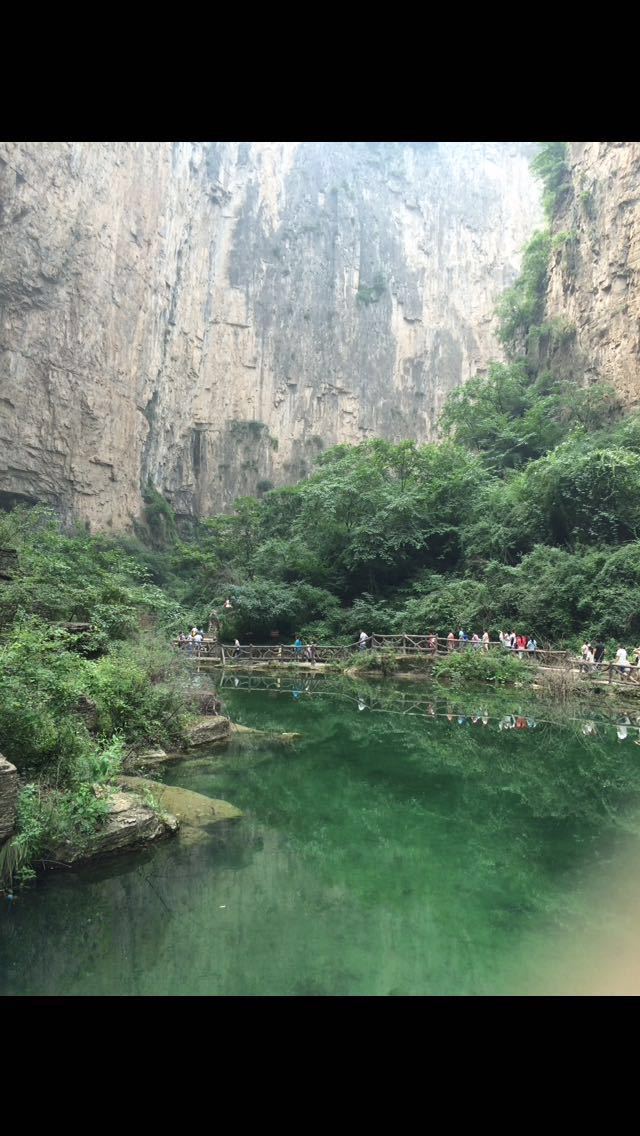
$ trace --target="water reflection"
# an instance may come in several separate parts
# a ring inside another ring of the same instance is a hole
[[[377,685],[372,685],[365,691],[355,687],[343,678],[335,679],[322,675],[312,676],[303,682],[291,675],[228,675],[223,672],[213,688],[221,692],[227,689],[250,691],[267,691],[290,695],[295,702],[310,699],[340,700],[360,712],[367,710],[374,713],[424,716],[433,720],[442,719],[460,727],[479,726],[500,732],[533,730],[544,724],[575,727],[583,737],[616,736],[619,742],[631,740],[640,745],[640,714],[631,718],[625,713],[603,709],[593,716],[593,707],[583,715],[573,707],[569,708],[539,700],[535,713],[518,698],[508,691],[492,692],[486,697],[495,703],[491,714],[488,707],[472,703],[473,695],[463,693],[434,695],[432,688],[425,696],[414,689],[408,691],[390,681]],[[503,706],[511,702],[509,712],[497,712],[497,702]]]

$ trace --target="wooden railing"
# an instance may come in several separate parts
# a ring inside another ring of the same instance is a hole
[[[401,634],[391,635],[372,634],[367,649],[392,651],[396,656],[441,658],[457,651],[501,651],[534,661],[546,669],[560,670],[577,669],[582,675],[607,680],[610,685],[615,679],[640,682],[640,666],[629,663],[623,668],[615,662],[587,663],[570,651],[539,647],[535,652],[507,648],[499,641],[491,641],[487,644],[448,639],[442,636]],[[260,663],[328,663],[353,660],[363,652],[358,642],[347,645],[314,645],[311,657],[306,646],[297,651],[293,644],[245,644],[238,647],[232,644],[224,644],[206,635],[200,645],[174,640],[174,645],[182,649],[193,659],[209,659],[221,664],[250,665]]]

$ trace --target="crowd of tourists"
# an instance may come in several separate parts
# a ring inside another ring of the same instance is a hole
[[[186,650],[189,655],[199,655],[201,651],[204,638],[205,631],[194,626],[189,634],[186,635],[181,631],[178,638],[178,643],[180,648]]]
[[[613,665],[621,676],[631,681],[640,681],[640,646],[628,650],[619,644],[613,660],[605,660],[606,644],[601,639],[593,644],[589,641],[582,643],[579,666],[584,673],[595,674],[605,666]],[[427,636],[427,650],[435,655],[441,642],[445,641],[447,651],[466,649],[488,652],[493,641],[486,630],[480,635],[476,632],[470,633],[461,626],[456,634],[452,629],[445,638],[432,634]],[[521,658],[537,659],[538,645],[534,635],[499,630],[497,641],[503,649]],[[205,633],[195,625],[188,634],[180,633],[178,643],[190,655],[201,655]],[[317,647],[312,643],[305,644],[298,633],[292,646],[294,660],[315,663]],[[373,636],[361,629],[357,640],[353,645],[358,651],[364,651],[372,645]],[[233,657],[240,658],[244,651],[237,637],[234,642]],[[284,649],[282,645],[278,648],[278,658],[283,661]],[[228,600],[224,607],[231,605]]]
[[[629,651],[620,644],[615,653],[613,663],[616,667],[619,674],[624,678],[631,681],[639,681],[640,653],[640,647],[634,647]],[[581,649],[581,658],[580,667],[583,672],[590,673],[596,673],[606,662],[605,658],[606,644],[600,640],[593,645],[589,642],[583,643]]]
[[[507,633],[500,630],[498,636],[498,640],[504,650],[517,652],[520,658],[528,657],[535,658],[538,647],[535,638],[529,635],[517,635],[514,631]],[[451,630],[447,636],[447,650],[451,650],[469,647],[476,650],[489,651],[491,641],[488,631],[485,630],[481,637],[476,633],[470,634],[461,627],[457,635]],[[433,641],[437,646],[437,639],[434,635],[429,638],[429,645]]]

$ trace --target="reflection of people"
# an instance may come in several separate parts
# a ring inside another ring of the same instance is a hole
[[[358,711],[362,711],[367,708],[366,707],[366,703],[360,694],[359,696],[358,694]]]
[[[302,692],[298,689],[293,689],[292,691],[292,695],[294,700],[299,700]]]
[[[620,720],[617,729],[617,735],[619,740],[625,740],[628,736],[628,725],[630,724],[630,720],[628,716],[624,715]]]
[[[594,721],[589,720],[584,722],[582,726],[582,734],[585,736],[593,736],[597,734],[597,728]]]

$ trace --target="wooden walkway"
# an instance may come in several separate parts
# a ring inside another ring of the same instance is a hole
[[[627,685],[640,682],[640,666],[629,665],[629,674],[623,675],[616,663],[586,664],[571,651],[548,648],[537,649],[535,653],[507,651],[499,641],[492,641],[488,644],[473,644],[469,641],[461,642],[456,638],[453,643],[446,638],[433,635],[384,635],[372,634],[370,646],[362,651],[358,642],[350,645],[313,645],[313,661],[307,655],[306,648],[298,652],[292,644],[246,644],[238,646],[218,642],[214,637],[205,636],[199,650],[183,643],[182,648],[189,658],[216,666],[250,667],[259,664],[325,664],[349,662],[355,664],[371,650],[392,654],[400,665],[404,659],[415,658],[434,661],[460,651],[498,652],[520,657],[536,664],[542,670],[561,672],[573,671],[596,682],[609,684],[616,682]],[[181,646],[176,638],[174,646]]]

